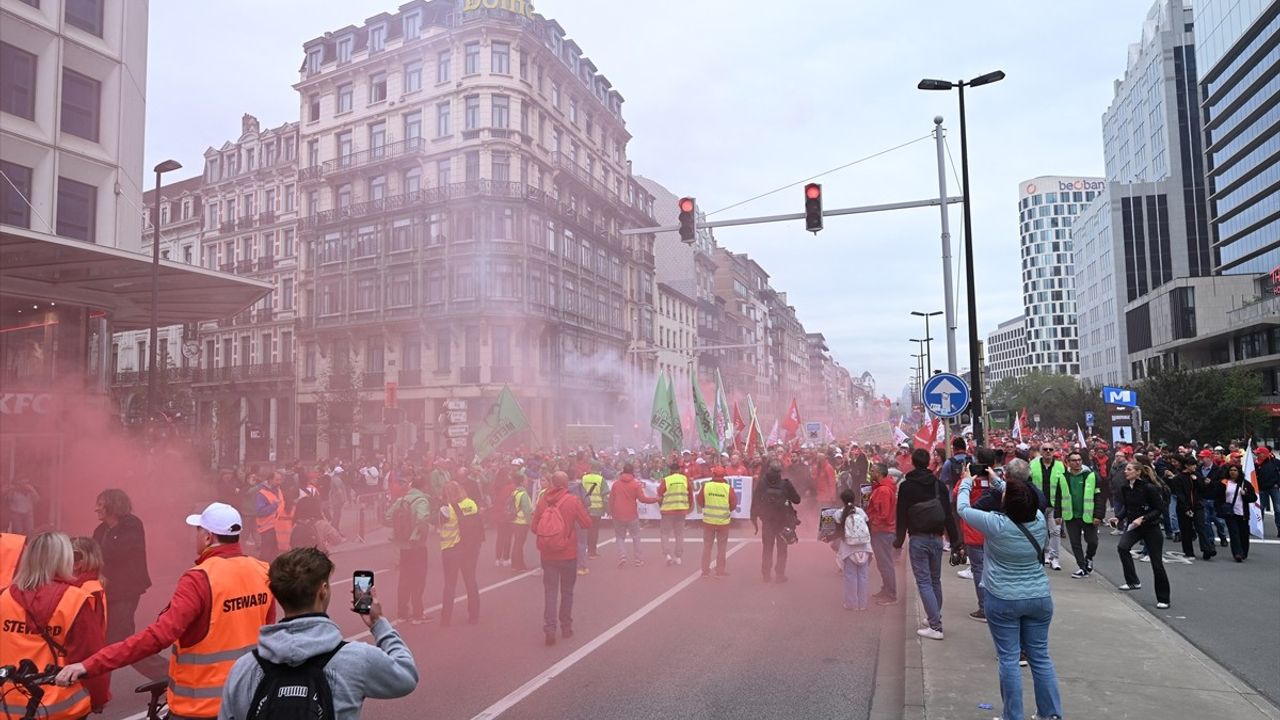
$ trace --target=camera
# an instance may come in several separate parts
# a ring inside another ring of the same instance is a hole
[[[971,462],[968,467],[970,475],[976,478],[986,478],[989,466],[981,463]]]

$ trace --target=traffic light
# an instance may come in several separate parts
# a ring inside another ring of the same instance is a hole
[[[685,197],[678,200],[679,218],[679,230],[681,241],[688,244],[693,244],[695,240],[695,228],[696,220],[695,216],[696,202],[694,198],[689,197]]]
[[[815,183],[807,183],[804,188],[805,200],[805,216],[806,230],[816,233],[823,229],[822,190],[821,184]]]

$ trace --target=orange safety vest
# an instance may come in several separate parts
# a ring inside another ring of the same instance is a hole
[[[28,625],[29,612],[12,597],[10,588],[0,591],[0,655],[0,665],[15,665],[24,658],[32,660],[39,669],[49,664],[65,664],[66,658],[57,656],[36,627]],[[88,715],[92,711],[90,696],[79,682],[66,687],[45,686],[38,716],[50,720],[77,720]],[[44,629],[57,644],[65,647],[68,642],[67,636],[80,610],[89,600],[89,594],[81,588],[68,585]],[[26,696],[17,693],[9,693],[0,705],[8,717],[22,717],[25,713]]]
[[[294,521],[294,517],[296,509],[296,501],[293,508],[286,510],[283,501],[279,506],[276,514],[275,525],[275,532],[277,540],[277,547],[282,551],[290,548],[290,542]]]
[[[260,535],[273,530],[281,510],[281,504],[282,496],[277,492],[272,490],[265,485],[257,491],[268,500],[267,501],[275,506],[275,511],[271,514],[264,516],[258,516],[256,520],[256,527],[257,531]]]
[[[22,534],[10,533],[0,533],[0,589],[7,588],[11,583],[16,572],[19,560],[27,538]]]
[[[222,688],[236,659],[256,648],[259,629],[266,624],[269,611],[274,602],[268,587],[268,565],[253,557],[209,557],[194,569],[207,575],[212,595],[208,631],[204,639],[186,648],[175,642],[169,666],[170,682],[167,697],[170,712],[183,717],[214,718],[219,714]]]
[[[105,590],[100,580],[87,580],[79,587],[90,594],[89,601],[90,608],[98,615],[102,625],[105,629],[107,616]]]

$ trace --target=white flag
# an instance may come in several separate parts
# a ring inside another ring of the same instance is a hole
[[[1250,505],[1249,522],[1249,529],[1250,535],[1260,539],[1264,538],[1264,529],[1263,514],[1260,498]],[[1245,452],[1243,467],[1243,478],[1253,484],[1256,493],[1258,486],[1255,462],[1251,440]]]

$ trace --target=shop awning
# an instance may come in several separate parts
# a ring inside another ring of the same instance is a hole
[[[115,330],[143,329],[151,325],[151,260],[149,256],[120,249],[5,226],[0,232],[0,295],[42,300],[73,302],[108,310]],[[158,320],[160,326],[216,319],[234,315],[266,296],[273,289],[269,283],[161,259],[159,270],[159,297]]]

